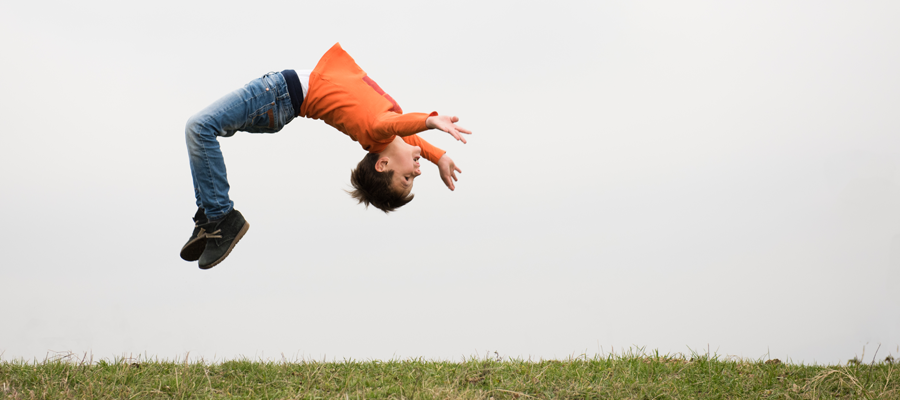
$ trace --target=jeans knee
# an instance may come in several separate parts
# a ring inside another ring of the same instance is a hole
[[[201,114],[197,114],[190,117],[187,121],[185,125],[185,133],[186,137],[193,137],[200,134],[202,130],[203,125]]]
[[[185,127],[185,138],[189,146],[202,146],[201,143],[212,141],[216,141],[216,131],[214,126],[210,122],[208,116],[202,113],[198,113],[187,120]]]
[[[186,142],[189,154],[194,154],[202,148],[204,147],[204,143],[205,141],[203,137],[204,127],[203,119],[198,115],[194,115],[187,120],[185,127],[185,142]]]

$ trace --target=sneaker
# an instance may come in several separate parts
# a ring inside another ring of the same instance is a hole
[[[200,228],[205,230],[206,244],[205,248],[199,259],[199,267],[202,269],[208,269],[213,267],[223,261],[229,254],[238,242],[249,229],[249,225],[239,211],[234,209],[223,218],[217,221],[210,221],[200,226]]]
[[[206,235],[206,231],[200,226],[206,224],[208,220],[202,208],[198,208],[193,220],[195,223],[194,229],[189,239],[180,251],[180,257],[186,261],[197,261],[200,257],[204,250],[207,242]]]

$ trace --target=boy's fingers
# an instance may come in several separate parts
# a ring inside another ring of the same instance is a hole
[[[451,181],[452,172],[451,170],[451,174],[448,174],[442,177],[446,186],[451,190],[455,190],[455,184],[454,186],[452,179]]]
[[[466,142],[465,138],[461,135],[460,136],[459,132],[454,129],[453,134],[453,135],[457,140],[461,141],[465,144]]]

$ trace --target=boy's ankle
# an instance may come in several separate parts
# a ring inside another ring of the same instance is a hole
[[[193,218],[194,222],[198,225],[206,223],[208,219],[202,207],[198,207],[198,208]]]
[[[226,219],[229,215],[235,211],[233,207],[232,209],[217,218],[214,219],[207,216],[206,217],[206,223],[209,224],[213,224],[218,223]]]

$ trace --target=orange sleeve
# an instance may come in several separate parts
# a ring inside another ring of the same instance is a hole
[[[428,130],[425,123],[428,117],[438,115],[435,111],[429,114],[421,113],[412,113],[400,114],[393,112],[385,112],[377,117],[372,127],[373,135],[376,140],[384,141],[395,135],[404,137]]]
[[[429,143],[417,135],[401,137],[404,142],[413,146],[419,146],[422,151],[421,155],[434,164],[437,164],[438,160],[447,152],[434,146]]]

